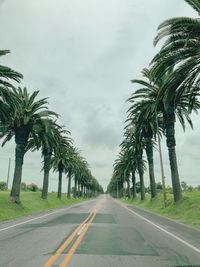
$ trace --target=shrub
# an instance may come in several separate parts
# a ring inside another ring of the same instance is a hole
[[[190,192],[194,191],[194,188],[192,186],[188,186],[187,191]]]
[[[159,192],[160,191],[163,189],[161,182],[159,182],[156,184],[156,188]]]
[[[200,190],[200,186],[199,184],[196,188],[199,192]]]
[[[39,189],[37,185],[32,183],[32,184],[27,185],[27,190],[34,192],[38,191]]]
[[[25,182],[22,182],[21,185],[21,190],[26,191],[27,191],[27,186]]]
[[[173,191],[172,187],[168,186],[166,188],[166,192],[172,194],[173,194]]]
[[[7,183],[5,182],[0,182],[0,190],[3,191],[7,190],[8,188],[7,187]]]

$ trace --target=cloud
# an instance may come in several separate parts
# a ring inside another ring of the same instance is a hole
[[[105,99],[101,98],[103,99],[96,99],[88,106],[87,107],[87,113],[85,117],[85,125],[83,133],[83,142],[96,149],[97,147],[102,149],[106,148],[111,150],[117,146],[119,145],[120,138],[120,134],[118,126],[119,124],[118,118],[116,118],[113,109],[112,111],[112,107]]]
[[[6,0],[0,0],[0,5],[2,5],[5,1]]]

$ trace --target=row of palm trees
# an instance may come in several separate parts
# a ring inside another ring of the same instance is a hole
[[[57,123],[58,114],[48,109],[47,104],[47,98],[36,100],[39,91],[34,91],[31,95],[26,88],[15,88],[10,81],[20,82],[23,77],[21,74],[7,67],[0,65],[0,138],[4,138],[2,142],[2,146],[14,136],[16,145],[15,152],[15,167],[12,187],[10,195],[11,201],[18,204],[20,203],[20,191],[22,176],[22,169],[25,153],[29,150],[41,150],[43,161],[43,168],[44,174],[42,192],[42,198],[47,199],[49,179],[49,173],[51,168],[59,173],[58,184],[58,198],[61,198],[62,186],[62,176],[64,172],[68,177],[68,188],[67,197],[71,198],[71,181],[73,177],[75,182],[74,193],[75,197],[82,196],[95,196],[104,191],[97,181],[92,175],[87,162],[80,154],[78,150],[74,147],[72,139],[69,136],[69,132],[62,126]],[[6,55],[10,51],[6,50],[0,50],[0,56]]]
[[[140,80],[134,79],[132,83],[139,85],[139,89],[136,90],[128,100],[131,105],[128,111],[128,115],[125,128],[124,139],[120,146],[121,150],[117,159],[114,164],[114,171],[110,182],[108,186],[108,190],[112,195],[121,197],[124,192],[124,185],[127,184],[127,193],[129,198],[131,194],[130,188],[132,188],[132,198],[136,197],[136,178],[135,174],[138,173],[140,182],[141,201],[145,199],[145,193],[143,176],[146,166],[142,151],[146,151],[149,173],[149,177],[152,199],[156,197],[156,184],[154,170],[153,152],[155,147],[161,136],[165,136],[168,150],[174,199],[175,204],[182,199],[182,195],[180,182],[176,154],[175,122],[177,117],[185,131],[185,120],[193,128],[191,117],[192,112],[197,112],[200,107],[199,97],[200,89],[199,85],[200,81],[200,20],[197,18],[177,17],[165,21],[158,26],[158,33],[154,40],[154,46],[165,37],[165,42],[159,51],[150,63],[149,69],[143,69],[142,74],[144,78]],[[186,2],[200,14],[200,0],[184,0]],[[130,185],[130,176],[132,180],[132,187]]]

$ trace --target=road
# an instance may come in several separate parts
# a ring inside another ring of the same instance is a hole
[[[130,267],[134,266],[138,267],[187,266],[200,266],[200,231],[191,228],[164,218],[120,202],[112,199],[111,197],[104,195],[96,199],[76,204],[71,206],[21,218],[6,222],[0,223],[0,267],[46,267],[50,266],[71,267]]]

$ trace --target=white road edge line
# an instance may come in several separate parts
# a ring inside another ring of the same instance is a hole
[[[117,202],[119,204],[124,208],[128,210],[130,212],[144,220],[151,224],[160,230],[164,232],[177,240],[194,250],[199,253],[200,253],[200,249],[198,249],[198,248],[194,246],[182,239],[168,231],[154,223],[144,217],[133,211],[127,207],[123,205],[122,204]]]
[[[65,208],[57,210],[53,212],[46,214],[42,216],[37,217],[26,221],[24,222],[23,222],[13,225],[7,227],[2,229],[0,229],[0,232],[3,231],[7,230],[14,227],[28,223],[35,220],[49,216],[56,213],[60,212],[64,210],[67,210],[76,205],[75,203],[75,205]],[[80,205],[82,204],[86,202],[84,202],[82,203],[76,203]]]

